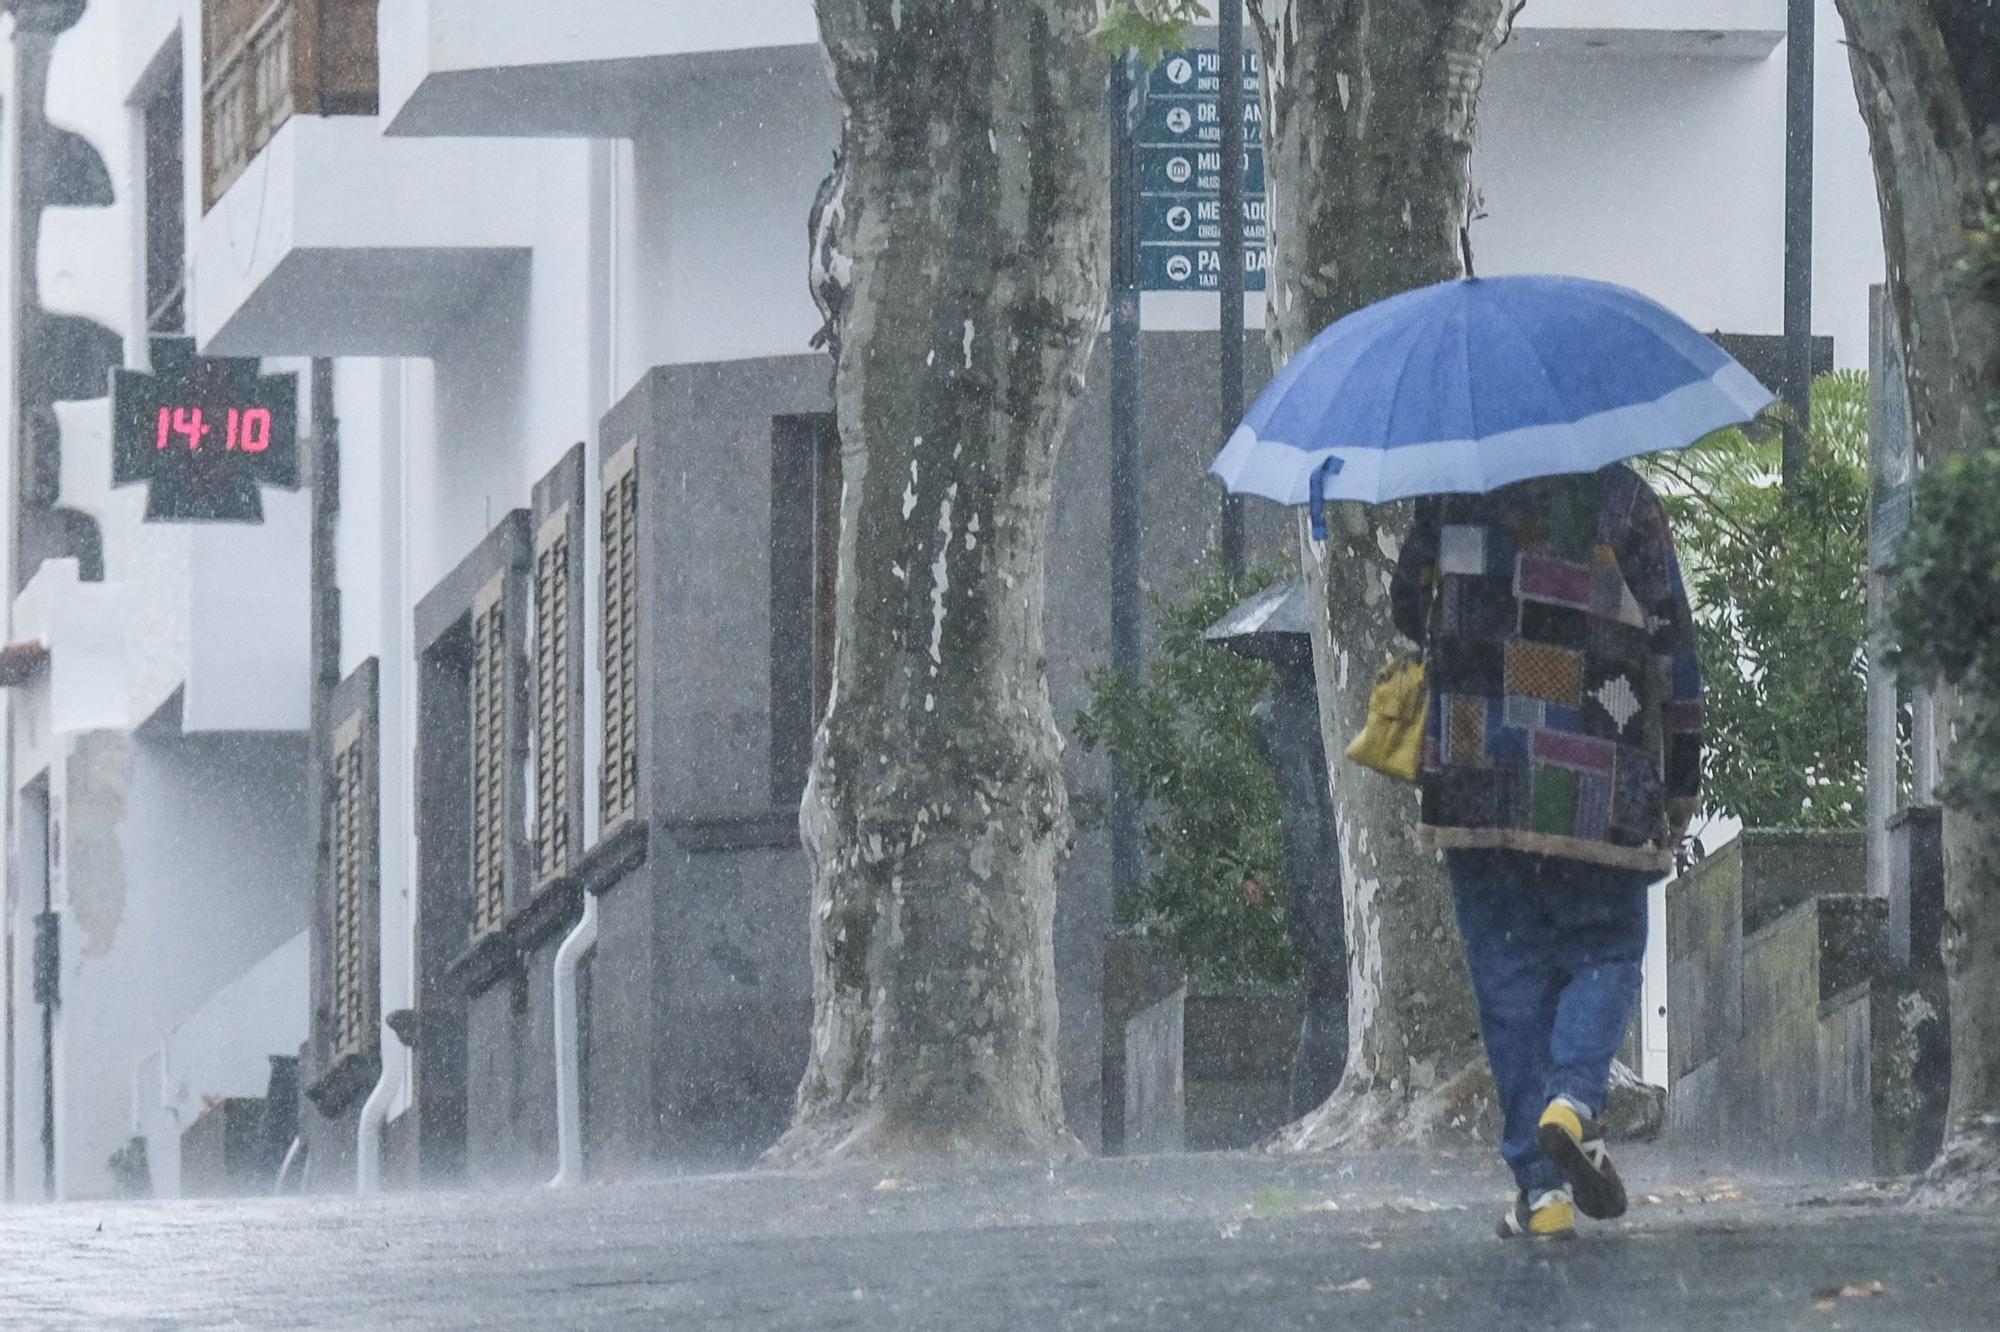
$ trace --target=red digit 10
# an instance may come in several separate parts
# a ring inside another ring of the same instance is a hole
[[[272,420],[270,410],[263,408],[252,408],[243,411],[241,446],[245,452],[258,453],[266,451],[270,443]]]
[[[227,414],[226,450],[239,450],[254,453],[259,453],[268,450],[271,430],[271,415],[268,409],[258,408],[244,409],[230,408]]]

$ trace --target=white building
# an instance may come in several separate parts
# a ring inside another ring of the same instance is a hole
[[[804,876],[789,812],[818,680],[817,499],[833,481],[819,317],[805,287],[805,219],[839,134],[806,0],[220,0],[16,0],[4,105],[21,165],[8,179],[9,269],[13,588],[7,642],[44,642],[47,667],[8,692],[9,1173],[14,1198],[110,1192],[112,1154],[143,1136],[157,1192],[179,1188],[179,1137],[210,1098],[263,1096],[272,1056],[305,1052],[302,1124],[314,1187],[414,1173],[544,1176],[554,1166],[554,955],[594,894],[599,941],[584,968],[583,1143],[596,1171],[743,1158],[778,1121],[803,1058]],[[1784,80],[1782,0],[1534,0],[1490,70],[1476,170],[1489,214],[1474,230],[1481,272],[1568,270],[1641,288],[1708,330],[1767,335],[1780,331]],[[310,494],[264,490],[262,526],[145,524],[142,488],[112,488],[105,364],[67,385],[35,347],[73,347],[145,367],[150,330],[300,376],[302,423],[338,420],[338,510],[330,563],[312,560]],[[1867,287],[1882,275],[1872,175],[1831,0],[1818,35],[1815,314],[1841,365],[1866,363]],[[1146,567],[1156,583],[1200,550],[1211,505],[1200,476],[1214,407],[1172,367],[1207,364],[1213,297],[1149,296],[1148,411],[1159,435]],[[1081,702],[1081,670],[1103,659],[1101,395],[1087,400],[1065,466],[1050,610],[1058,715]],[[1110,910],[1102,839],[1086,838],[1069,870],[1061,907],[1065,1089],[1087,1142],[1097,1126],[1097,974]],[[316,573],[337,583],[338,677],[323,741],[335,844],[316,889],[309,826],[310,590]],[[37,917],[60,920],[60,994],[44,1005],[33,987]],[[634,553],[644,594],[600,587]],[[312,357],[331,370],[332,402],[311,403]],[[1079,756],[1071,777],[1089,790],[1104,774]]]

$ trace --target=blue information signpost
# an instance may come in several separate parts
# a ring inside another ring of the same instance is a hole
[[[1144,117],[1138,132],[1137,152],[1140,189],[1140,287],[1148,291],[1218,291],[1220,280],[1220,57],[1214,49],[1193,49],[1166,57],[1151,73]],[[1244,188],[1245,286],[1250,292],[1264,289],[1266,222],[1257,52],[1243,52],[1244,108]]]

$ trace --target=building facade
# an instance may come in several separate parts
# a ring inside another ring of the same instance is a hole
[[[137,1138],[154,1192],[182,1191],[181,1137],[211,1101],[268,1096],[273,1056],[298,1058],[294,1175],[321,1189],[438,1179],[541,1180],[555,1173],[566,1114],[591,1176],[744,1163],[779,1133],[805,1060],[809,1010],[805,866],[795,813],[827,680],[840,458],[807,270],[806,220],[839,136],[809,0],[14,0],[5,96],[8,161],[10,643],[34,661],[7,698],[9,1166],[14,1198],[94,1196],[130,1186]],[[1641,287],[1707,329],[1774,335],[1780,310],[1784,5],[1773,0],[1644,6],[1539,0],[1491,69],[1476,167],[1489,215],[1474,230],[1482,273],[1563,269]],[[111,370],[152,367],[164,336],[296,378],[307,486],[263,491],[260,525],[147,523],[142,490],[112,484]],[[1153,294],[1144,308],[1144,579],[1170,589],[1209,544],[1217,503],[1202,472],[1217,440],[1213,296]],[[1051,686],[1060,719],[1083,705],[1085,673],[1108,659],[1108,374],[1093,373],[1060,465],[1048,597]],[[1821,15],[1816,310],[1841,364],[1866,360],[1866,289],[1882,270],[1871,175],[1830,2]],[[1065,1102],[1086,1143],[1099,1132],[1099,975],[1112,913],[1106,837],[1086,829],[1064,873],[1056,920]],[[1289,515],[1254,513],[1253,553],[1290,550]],[[1102,792],[1102,762],[1071,752],[1072,790]]]

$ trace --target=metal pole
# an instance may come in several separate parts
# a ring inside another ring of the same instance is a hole
[[[1781,474],[1788,486],[1797,475],[1806,455],[1810,418],[1813,238],[1812,233],[1814,141],[1813,109],[1815,0],[1789,0],[1787,56],[1784,291],[1783,296],[1784,376],[1783,395],[1796,419],[1796,427],[1786,429]]]
[[[313,856],[311,918],[315,923],[309,960],[310,994],[318,996],[326,963],[320,937],[320,905],[330,900],[332,869],[328,809],[332,698],[340,678],[340,615],[337,550],[341,466],[338,421],[333,402],[335,368],[332,358],[313,358],[310,375],[310,451],[307,456],[310,493],[309,576],[309,716],[306,765],[309,841]],[[327,1071],[319,1062],[323,1048],[317,1022],[311,1027],[301,1071],[301,1085],[307,1085]]]
[[[1111,391],[1109,515],[1110,634],[1112,667],[1129,688],[1137,688],[1140,675],[1139,385],[1140,321],[1136,115],[1144,72],[1133,59],[1119,60],[1110,82],[1112,243],[1110,317]],[[1111,864],[1114,905],[1131,902],[1139,889],[1141,868],[1138,803],[1122,765],[1114,761],[1112,775]]]
[[[1244,137],[1245,107],[1242,39],[1243,35],[1242,0],[1220,0],[1217,6],[1220,140],[1219,210],[1220,214],[1220,349],[1220,442],[1232,432],[1243,416],[1244,286]],[[1242,499],[1225,494],[1222,503],[1219,546],[1226,569],[1239,574],[1245,566],[1245,537]]]

